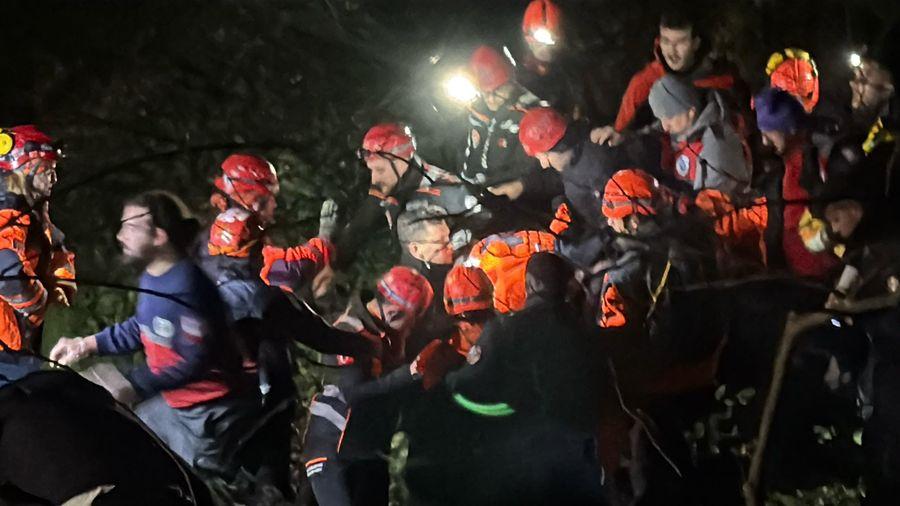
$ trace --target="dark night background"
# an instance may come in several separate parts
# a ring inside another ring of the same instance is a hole
[[[420,153],[432,163],[454,170],[465,140],[465,112],[442,99],[440,80],[482,42],[508,46],[515,56],[521,52],[520,22],[527,0],[242,0],[4,0],[0,6],[0,37],[3,49],[0,125],[33,123],[63,143],[66,157],[59,166],[60,181],[53,195],[52,216],[76,254],[79,279],[127,282],[131,273],[117,266],[115,236],[122,199],[151,187],[176,191],[205,219],[214,215],[207,201],[218,164],[232,151],[248,151],[266,156],[277,166],[282,187],[275,240],[287,246],[314,232],[320,203],[327,197],[337,200],[346,218],[365,191],[368,176],[353,156],[364,132],[372,123],[396,119],[409,123],[417,134]],[[818,63],[826,102],[847,103],[848,51],[863,44],[878,44],[889,26],[900,17],[900,3],[895,0],[844,1],[830,0],[738,0],[690,4],[707,18],[708,32],[718,48],[738,64],[754,91],[763,85],[768,54],[791,45],[809,50]],[[570,49],[585,73],[593,100],[592,122],[605,125],[612,120],[629,77],[650,59],[661,0],[557,1],[568,16]],[[61,335],[83,335],[130,314],[134,294],[82,284],[74,309],[56,310],[48,320],[45,347]],[[381,257],[376,238],[348,276],[347,283],[359,283],[376,274]]]

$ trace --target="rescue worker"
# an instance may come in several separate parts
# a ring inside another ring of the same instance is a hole
[[[353,390],[405,363],[406,339],[431,303],[433,291],[427,280],[412,268],[398,266],[392,268],[378,280],[374,297],[364,303],[355,298],[335,323],[336,328],[356,333],[376,345],[381,351],[366,360],[337,357],[333,377],[327,378],[323,391],[315,396],[310,406],[311,416],[304,441],[303,457],[307,475],[319,504],[328,505],[357,504],[386,504],[388,483],[386,464],[377,457],[378,451],[386,451],[396,420],[390,414],[396,406],[382,398],[350,402]]]
[[[48,306],[52,304],[69,305],[75,294],[74,275],[74,254],[65,249],[63,233],[50,221],[49,198],[57,177],[56,168],[59,153],[48,136],[31,125],[0,129],[0,177],[3,183],[0,198],[0,324],[0,356],[3,351],[40,351],[43,318]]]
[[[552,252],[556,250],[556,239],[553,234],[541,231],[525,230],[491,235],[476,243],[465,260],[466,264],[478,267],[487,275],[493,286],[494,309],[501,314],[515,312],[526,306],[526,266],[530,257],[541,252]]]
[[[262,265],[262,251],[265,241],[265,227],[274,223],[275,200],[278,190],[278,180],[274,168],[268,161],[256,156],[244,154],[232,154],[221,163],[222,175],[215,179],[216,191],[211,198],[211,202],[220,212],[214,220],[199,253],[200,265],[215,283],[228,310],[229,321],[233,323],[248,318],[261,318],[266,302],[266,286],[258,275]]]
[[[749,91],[734,65],[720,57],[709,47],[709,41],[701,32],[700,26],[690,13],[696,7],[682,3],[670,6],[661,16],[658,36],[654,42],[654,59],[632,77],[624,94],[614,124],[597,129],[592,134],[592,141],[603,144],[617,138],[616,133],[628,130],[635,131],[654,123],[653,115],[648,103],[651,88],[663,75],[674,75],[692,83],[696,88],[720,90],[728,95],[726,102],[734,107],[744,108],[749,99]]]
[[[445,311],[456,320],[456,328],[448,342],[461,356],[467,356],[472,348],[477,342],[484,327],[495,315],[493,299],[493,286],[487,274],[480,268],[457,264],[450,270],[444,285],[443,296]]]
[[[518,83],[533,93],[548,105],[575,119],[581,119],[589,114],[582,86],[583,77],[577,70],[580,66],[575,60],[574,49],[564,27],[564,16],[560,7],[551,0],[532,0],[525,9],[522,21],[522,35],[525,43],[524,54],[516,75]]]
[[[749,157],[749,150],[733,126],[729,110],[719,93],[709,91],[705,99],[691,83],[672,75],[665,75],[653,84],[648,100],[654,115],[660,120],[662,129],[665,133],[664,146],[663,167],[676,180],[687,183],[692,190],[715,189],[728,193],[739,193],[745,191],[751,182],[752,166]]]
[[[681,435],[697,414],[673,401],[673,395],[685,395],[699,388],[709,388],[715,378],[724,341],[718,312],[698,315],[690,293],[679,291],[687,286],[711,281],[717,278],[715,238],[708,226],[690,214],[682,215],[656,180],[642,170],[627,169],[616,172],[608,182],[603,194],[602,214],[618,234],[608,253],[612,265],[602,276],[602,284],[597,292],[591,285],[591,294],[598,293],[595,321],[602,354],[609,358],[614,383],[622,392],[611,394],[652,415],[657,428],[653,430],[669,458],[675,458],[676,467],[691,466]],[[636,501],[654,504],[672,500],[679,504],[690,503],[679,476],[672,475],[668,464],[662,461],[639,426],[631,433],[631,487]],[[608,471],[615,476],[620,454],[627,440],[623,435],[623,414],[612,411],[605,413],[600,426],[601,438],[609,447],[602,456]]]
[[[434,487],[434,476],[441,476],[440,482],[446,482],[452,467],[466,475],[465,467],[457,467],[453,456],[460,452],[465,453],[471,444],[467,431],[462,431],[459,423],[461,414],[452,405],[447,403],[443,390],[439,388],[446,374],[464,364],[477,341],[485,324],[494,317],[491,282],[480,268],[457,264],[449,272],[443,286],[442,306],[453,322],[452,330],[427,344],[410,363],[380,377],[357,384],[343,393],[348,404],[355,406],[362,403],[383,405],[398,402],[400,426],[396,429],[406,433],[410,446],[410,458],[422,464],[406,469],[405,480],[412,497],[422,501],[441,502],[448,501],[441,487]]]
[[[481,268],[457,264],[449,272],[443,286],[442,306],[453,322],[453,328],[448,333],[430,341],[410,362],[407,368],[402,367],[365,385],[356,385],[349,394],[352,401],[386,394],[419,381],[424,390],[430,390],[442,381],[446,373],[462,365],[469,355],[478,353],[477,349],[473,350],[485,325],[495,316],[492,282]]]
[[[505,56],[489,46],[480,46],[473,53],[469,62],[469,70],[474,78],[481,98],[469,107],[469,131],[461,176],[470,183],[487,188],[493,195],[504,196],[517,203],[511,206],[507,203],[504,208],[513,207],[512,212],[497,209],[492,219],[501,222],[499,230],[534,226],[523,218],[533,213],[532,208],[546,208],[559,189],[559,182],[555,174],[542,174],[538,165],[523,150],[518,137],[519,123],[526,109],[537,105],[540,99],[517,82],[513,65]],[[541,177],[542,185],[534,185],[526,193],[522,180],[528,177]]]
[[[227,332],[226,312],[215,286],[186,255],[197,230],[197,223],[177,198],[162,192],[148,192],[125,201],[120,229],[117,235],[125,260],[143,267],[135,315],[127,320],[86,337],[61,338],[51,350],[50,358],[68,366],[92,355],[132,354],[142,350],[146,355],[146,363],[135,367],[121,384],[109,378],[108,384],[117,400],[136,407],[136,414],[185,462],[198,469],[227,476],[232,472],[230,458],[237,442],[257,414],[258,397],[241,391],[240,357]]]
[[[514,73],[515,69],[508,59],[496,50],[488,46],[480,46],[472,53],[468,67],[481,98],[469,108],[469,132],[461,177],[471,183],[487,187],[510,182],[537,168],[534,162],[522,151],[517,138],[519,120],[526,109],[537,105],[539,98],[516,82]]]
[[[597,363],[586,335],[579,328],[572,306],[567,303],[567,288],[571,275],[561,258],[548,252],[539,252],[527,260],[527,295],[524,307],[517,313],[501,316],[487,323],[477,343],[470,351],[467,365],[446,375],[445,382],[456,403],[471,414],[467,426],[480,428],[488,437],[479,437],[478,446],[469,451],[475,455],[451,468],[465,468],[468,476],[466,490],[449,491],[444,501],[448,503],[491,504],[505,503],[526,504],[604,504],[601,488],[601,473],[596,458],[596,442],[592,435],[596,410],[592,392],[596,383]],[[481,418],[489,418],[490,424],[481,422]]]
[[[824,279],[838,266],[838,259],[826,248],[827,242],[821,240],[824,225],[816,232],[809,206],[810,197],[824,182],[825,169],[818,147],[813,144],[810,133],[808,119],[801,102],[789,92],[774,88],[768,88],[755,96],[754,103],[758,124],[764,145],[770,147],[781,159],[784,167],[781,188],[783,228],[782,233],[782,247],[787,267],[798,276]],[[807,244],[817,240],[820,245],[817,252],[810,251]],[[801,234],[807,235],[807,241]]]
[[[215,181],[216,191],[211,198],[212,205],[221,211],[211,225],[199,255],[200,266],[215,283],[226,306],[231,331],[238,337],[246,371],[255,375],[268,421],[264,430],[258,431],[252,440],[248,435],[241,461],[245,468],[272,481],[285,497],[291,497],[290,476],[290,442],[295,409],[294,367],[290,351],[290,340],[275,340],[271,334],[263,331],[262,319],[273,297],[284,296],[268,286],[271,281],[298,290],[311,283],[313,276],[325,266],[331,246],[326,238],[316,237],[306,244],[292,248],[277,248],[267,244],[266,228],[274,223],[275,199],[280,187],[274,166],[262,157],[241,153],[228,156],[221,165],[222,174]],[[326,229],[331,218],[326,205],[326,212],[321,219],[320,231]],[[286,262],[287,257],[301,259],[296,264]],[[288,279],[293,274],[300,279]]]
[[[897,162],[897,139],[900,134],[895,77],[898,66],[886,55],[878,55],[881,60],[870,57],[862,57],[858,65],[853,68],[853,74],[849,84],[851,92],[851,122],[836,137],[828,164],[828,176],[833,179],[840,178],[848,185],[863,186],[868,194],[886,196],[894,200],[898,199],[894,173]],[[870,170],[864,172],[858,171],[861,166]]]
[[[673,219],[662,214],[667,207],[665,196],[656,180],[644,171],[633,169],[625,169],[615,173],[607,183],[603,193],[602,213],[612,230],[621,235],[613,244],[620,258],[629,259],[606,273],[600,294],[598,324],[602,328],[622,327],[628,325],[642,327],[669,285],[687,284],[714,277],[715,267],[710,265],[709,260],[714,249],[702,227],[690,226],[689,221],[680,217]],[[680,225],[680,230],[669,229],[663,232],[663,221]],[[637,255],[626,255],[630,251]]]
[[[659,154],[658,143],[635,137],[633,142],[627,142],[615,147],[597,145],[590,142],[585,128],[579,123],[569,122],[557,111],[551,108],[539,107],[528,111],[520,123],[519,137],[527,155],[537,158],[544,170],[551,168],[560,173],[562,179],[566,201],[566,212],[571,214],[575,221],[583,223],[593,230],[605,229],[605,224],[596,211],[600,206],[600,197],[607,180],[616,170],[630,166],[651,166],[658,164]],[[529,178],[524,181],[527,190],[531,185],[542,183],[539,178]]]
[[[370,187],[368,195],[354,212],[353,218],[335,236],[335,252],[332,265],[326,266],[314,282],[314,291],[317,296],[327,291],[333,281],[334,269],[341,269],[351,264],[363,243],[377,231],[387,228],[395,235],[397,218],[409,202],[421,198],[431,190],[439,190],[445,186],[459,186],[461,180],[449,172],[424,162],[416,153],[415,141],[410,129],[398,123],[380,123],[370,128],[364,136],[362,145],[357,154],[370,172]],[[455,192],[453,197],[471,209],[477,204],[477,200]]]

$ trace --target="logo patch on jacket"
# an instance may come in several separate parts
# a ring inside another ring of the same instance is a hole
[[[206,334],[204,322],[196,318],[189,316],[181,316],[180,319],[181,328],[187,338],[196,342],[200,341],[205,334]]]
[[[172,322],[158,316],[153,318],[152,323],[153,333],[163,338],[170,339],[175,336],[175,328]]]
[[[466,362],[471,365],[476,364],[480,360],[481,356],[481,348],[477,345],[473,345],[469,350],[466,357]]]
[[[139,325],[144,338],[156,344],[167,348],[171,348],[176,330],[173,323],[161,317],[157,316],[152,319],[151,326]]]
[[[686,155],[682,154],[677,158],[675,166],[676,172],[680,177],[684,178],[688,177],[690,170],[690,157]]]

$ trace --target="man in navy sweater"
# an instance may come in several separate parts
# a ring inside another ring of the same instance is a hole
[[[126,321],[113,325],[91,336],[60,339],[49,356],[63,364],[71,364],[91,355],[131,354],[143,350],[147,364],[134,368],[120,386],[110,388],[117,399],[128,404],[138,403],[135,412],[172,450],[193,466],[215,472],[227,472],[231,466],[228,459],[241,433],[256,412],[258,401],[250,395],[252,388],[239,392],[240,358],[234,343],[227,337],[224,308],[215,286],[185,254],[197,229],[197,222],[188,216],[185,206],[176,197],[160,192],[148,192],[126,202],[117,238],[127,261],[143,266],[135,314]]]

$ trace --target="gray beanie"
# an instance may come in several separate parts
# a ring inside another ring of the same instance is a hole
[[[701,103],[701,97],[696,88],[689,82],[670,74],[666,74],[654,83],[649,94],[649,103],[653,113],[659,119],[672,117],[687,112],[691,107],[699,110]]]

